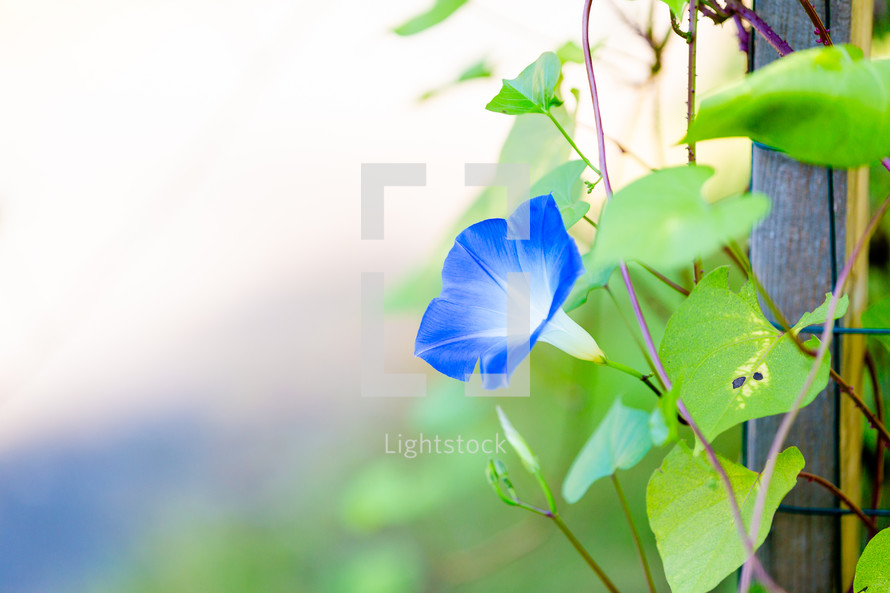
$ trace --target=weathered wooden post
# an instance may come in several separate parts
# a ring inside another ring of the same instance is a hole
[[[867,170],[835,171],[799,164],[786,156],[755,146],[752,161],[752,188],[766,192],[774,201],[771,215],[752,235],[751,256],[754,269],[784,314],[793,320],[820,304],[832,286],[832,257],[836,271],[841,269],[851,244],[861,233],[867,221]],[[772,534],[759,554],[766,568],[779,584],[792,593],[825,593],[845,591],[852,579],[852,571],[859,548],[858,526],[855,519],[779,512],[775,518]],[[800,414],[786,445],[798,445],[806,460],[806,470],[829,478],[858,499],[861,437],[861,420],[837,395],[832,383],[827,390]],[[868,52],[871,36],[872,0],[814,0],[814,4],[835,43],[851,42]],[[754,9],[796,50],[817,46],[819,37],[798,0],[755,0]],[[760,471],[780,418],[768,418],[748,423],[747,432],[747,455],[749,466]],[[833,496],[814,484],[802,483],[783,501],[787,506],[824,508],[837,506]],[[837,342],[843,373],[859,387],[863,340],[849,335]],[[864,306],[867,263],[862,261],[847,289],[853,299],[845,324],[858,323],[858,316]],[[755,38],[753,46],[753,68],[759,68],[778,58],[775,51],[764,40]],[[829,203],[834,211],[834,226],[829,213]]]

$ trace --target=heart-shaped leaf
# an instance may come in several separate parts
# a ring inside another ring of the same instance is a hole
[[[711,590],[746,561],[747,553],[737,531],[727,493],[716,472],[702,455],[695,456],[682,440],[666,457],[661,467],[653,473],[647,488],[647,511],[668,582],[673,593],[704,593]],[[796,483],[796,477],[805,464],[799,449],[791,447],[779,455],[766,497],[766,503],[755,546],[759,548],[768,534],[773,516],[781,501]],[[720,462],[729,478],[746,527],[752,522],[756,498],[760,489],[759,474],[743,466],[721,458]]]
[[[763,194],[750,194],[724,199],[710,205],[702,196],[702,186],[714,173],[713,168],[702,166],[682,166],[654,172],[617,191],[605,208],[598,224],[598,229],[592,249],[591,266],[597,270],[617,265],[622,260],[638,260],[660,269],[687,265],[696,257],[707,255],[723,246],[728,240],[747,235],[755,223],[769,212],[769,199]]]
[[[862,51],[853,46],[845,45],[795,52],[751,74],[741,82],[703,100],[684,142],[727,137],[744,136],[782,151],[803,162],[847,168],[873,163],[890,154],[890,135],[880,132],[890,128],[890,60],[872,61],[864,59]]]
[[[619,469],[627,469],[637,464],[651,448],[653,443],[649,428],[650,414],[624,405],[619,397],[615,401],[609,411],[583,447],[572,464],[563,484],[562,491],[563,498],[570,503],[575,503],[581,498],[591,485],[601,478],[612,475]]]
[[[556,86],[560,78],[561,62],[554,52],[545,52],[533,63],[524,69],[516,79],[503,79],[503,85],[499,93],[486,106],[486,110],[513,115],[528,113],[547,113],[552,107],[561,105],[562,101],[556,97]]]
[[[707,440],[744,421],[789,411],[810,370],[813,359],[799,350],[790,335],[774,328],[761,312],[754,286],[748,282],[737,294],[728,287],[728,268],[722,266],[704,277],[670,319],[660,346],[659,354],[671,379],[681,387],[678,396],[686,405]],[[830,361],[826,356],[803,403],[808,405],[827,384]],[[808,324],[824,323],[826,306],[804,317]],[[845,313],[848,300],[846,294],[838,303],[837,318]],[[813,337],[805,344],[811,348],[818,348],[818,339]]]
[[[871,539],[862,554],[857,564],[854,581],[853,591],[857,593],[863,592],[870,593],[890,593],[890,529],[884,529]]]

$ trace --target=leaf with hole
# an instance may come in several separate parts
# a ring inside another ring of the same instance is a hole
[[[664,566],[665,574],[673,593],[703,593],[710,591],[745,562],[747,554],[735,523],[726,489],[704,455],[694,455],[686,443],[681,441],[666,457],[661,467],[654,472],[648,484],[646,499],[648,516]],[[759,547],[766,538],[774,515],[781,501],[796,483],[797,475],[804,466],[804,460],[798,449],[791,447],[779,455],[766,497],[766,504],[754,547]],[[760,474],[720,457],[720,462],[729,478],[746,527],[750,525],[754,512],[754,504],[760,488]]]
[[[533,63],[524,69],[516,79],[503,79],[503,84],[499,93],[486,105],[486,110],[513,115],[529,113],[548,113],[552,107],[559,106],[562,102],[556,95],[556,86],[560,78],[561,64],[556,54],[552,52],[545,52]]]
[[[730,428],[744,421],[789,411],[809,372],[813,359],[799,350],[790,335],[774,328],[761,311],[753,284],[747,282],[737,294],[728,287],[728,267],[721,267],[706,275],[669,320],[659,351],[660,356],[671,379],[680,385],[678,396],[686,405],[708,441]],[[808,405],[827,385],[830,359],[826,356],[802,404]],[[825,305],[804,317],[808,324],[825,322]],[[848,300],[845,295],[838,303],[837,318],[845,313]],[[811,349],[818,347],[818,339],[813,337],[805,343]]]
[[[761,194],[749,194],[727,198],[712,204],[707,202],[702,195],[702,186],[715,173],[712,168],[704,166],[682,166],[657,171],[637,180],[615,193],[600,217],[597,232],[592,249],[591,267],[599,269],[617,265],[620,261],[638,260],[658,269],[669,269],[687,265],[697,257],[708,255],[722,247],[728,240],[747,235],[755,223],[766,215],[770,206],[768,198]]]
[[[601,478],[612,475],[619,469],[627,469],[637,464],[651,448],[653,444],[649,426],[650,414],[624,405],[618,397],[573,462],[563,483],[562,492],[563,498],[570,503],[575,503],[581,498],[591,485]]]
[[[757,142],[776,148],[803,162],[845,168],[875,163],[890,154],[890,135],[881,132],[890,128],[890,60],[867,60],[860,49],[849,44],[795,52],[753,73],[740,82],[704,99],[683,143],[717,138],[746,136]]]

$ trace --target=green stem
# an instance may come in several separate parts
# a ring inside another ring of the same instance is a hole
[[[567,526],[558,512],[554,498],[550,489],[540,472],[535,472],[534,474],[547,498],[549,509],[543,509],[520,500],[516,495],[506,476],[496,476],[492,479],[491,477],[496,470],[492,469],[489,472],[489,478],[496,491],[505,503],[551,519],[555,522],[573,546],[592,569],[611,593],[620,593],[615,586]],[[501,479],[508,485],[510,492],[510,497],[505,496],[500,486]],[[490,462],[490,467],[493,467],[494,462]]]
[[[665,388],[650,356],[646,347],[636,333],[621,308],[610,287],[604,287],[621,319],[628,331],[629,335],[631,335],[644,357],[650,370],[654,375],[663,389]]]
[[[656,278],[684,296],[689,296],[690,291],[672,281],[664,275],[642,262],[637,262],[640,266],[651,274]]]
[[[662,394],[650,381],[650,376],[645,375],[633,368],[618,362],[605,358],[600,364],[614,369],[624,373],[641,381],[645,384],[660,398]]]
[[[688,42],[689,40],[689,34],[681,29],[679,22],[671,10],[671,23],[673,31],[679,36]]]
[[[600,170],[592,164],[589,160],[581,151],[567,132],[558,121],[552,113],[548,109],[545,113],[550,119],[564,137],[590,169],[594,171],[596,174],[601,176]]]
[[[623,510],[629,524],[639,557],[643,567],[650,593],[657,593],[656,588],[639,534],[636,528],[625,496],[615,473],[611,477]]]
[[[619,591],[598,565],[571,531],[562,519],[559,514],[553,513],[551,517],[556,524],[576,550],[597,575],[608,590],[612,593],[619,593]]]
[[[538,481],[541,488],[544,493],[547,500],[549,509],[551,513],[555,514],[557,513],[556,504],[554,497],[549,487],[540,472],[537,472],[535,475]]]

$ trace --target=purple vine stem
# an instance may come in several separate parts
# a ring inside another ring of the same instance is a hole
[[[598,145],[598,155],[604,187],[607,199],[610,201],[613,193],[607,166],[604,135],[601,112],[592,61],[590,54],[589,29],[590,14],[593,0],[585,0],[582,18],[582,49],[585,59],[585,65],[591,94]],[[648,351],[656,368],[658,374],[666,389],[671,389],[671,383],[669,379],[655,347],[653,339],[643,316],[626,264],[622,261],[620,265],[621,274]]]
[[[784,417],[771,444],[760,480],[760,489],[756,498],[750,533],[756,535],[759,529],[764,508],[768,489],[780,451],[804,400],[826,355],[833,337],[834,317],[841,294],[855,263],[885,212],[890,204],[890,195],[888,195],[872,217],[865,231],[856,244],[853,251],[847,259],[844,266],[837,279],[826,313],[827,318],[820,339],[821,343],[808,375],[790,410]],[[743,569],[739,587],[740,593],[747,593],[750,586],[752,566],[748,562]],[[880,162],[890,172],[890,158],[885,158]]]
[[[589,34],[589,20],[593,0],[585,0],[582,16],[582,52],[585,58],[585,64],[591,93],[598,144],[598,156],[607,199],[611,199],[612,193],[605,152],[605,143],[601,113],[590,51]],[[735,525],[750,557],[755,559],[753,542],[749,539],[742,518],[739,506],[730,481],[711,444],[707,441],[682,401],[678,398],[677,403],[678,411],[694,432],[704,448],[711,464],[718,474],[727,493]],[[647,349],[659,376],[668,391],[672,385],[658,353],[644,317],[626,265],[621,261],[620,267],[623,280],[638,324],[644,339]],[[757,575],[769,585],[773,582],[760,567]]]
[[[750,23],[782,57],[793,52],[793,48],[780,36],[762,19],[752,10],[748,8],[737,0],[731,0],[727,7],[735,14],[739,15]]]
[[[744,27],[741,19],[738,13],[734,13],[732,17],[736,27],[739,45],[739,49],[742,53],[747,54],[749,53],[749,36],[748,32]]]
[[[797,397],[792,408],[784,418],[770,448],[766,464],[760,478],[760,488],[756,499],[750,532],[746,531],[737,500],[730,481],[712,446],[706,439],[681,400],[677,400],[678,411],[696,435],[706,452],[711,464],[717,472],[726,491],[735,523],[741,539],[748,553],[748,559],[744,565],[739,587],[740,593],[748,593],[753,572],[756,572],[759,579],[773,591],[784,591],[766,573],[755,554],[753,539],[758,533],[765,504],[766,495],[781,447],[825,356],[833,334],[834,318],[841,292],[856,260],[890,203],[889,195],[873,216],[865,232],[856,245],[839,276],[830,300],[819,350],[803,388]],[[589,34],[589,20],[593,0],[585,0],[582,16],[582,50],[591,93],[598,144],[598,153],[607,199],[611,199],[612,191],[606,160],[604,136],[601,113],[590,51]],[[626,265],[622,261],[620,267],[624,283],[648,351],[665,388],[670,390],[672,385],[656,349],[644,317]],[[781,57],[792,53],[793,49],[780,37],[755,13],[737,1],[733,0],[730,5],[735,13],[743,16],[776,50]],[[890,157],[881,160],[883,166],[890,172]]]
[[[696,53],[698,32],[697,31],[698,13],[699,4],[697,0],[690,0],[688,10],[689,14],[687,36],[688,54],[687,67],[688,73],[687,92],[687,134],[695,116],[696,74]],[[696,144],[692,141],[687,143],[688,164],[696,164]],[[696,258],[694,278],[695,283],[699,282],[700,260]]]

